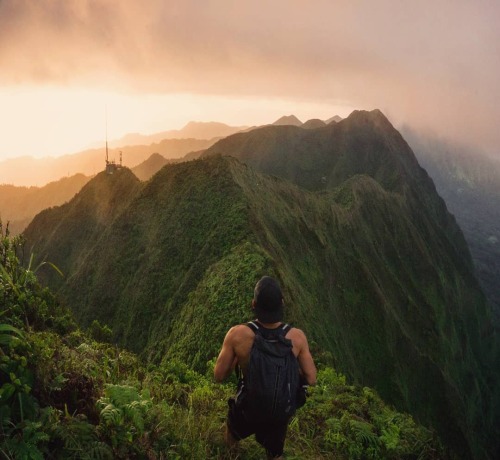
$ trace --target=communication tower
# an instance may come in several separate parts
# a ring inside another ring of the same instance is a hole
[[[120,150],[120,161],[119,165],[117,164],[116,163],[114,159],[113,160],[109,160],[108,142],[107,121],[107,106],[106,108],[106,125],[105,148],[105,152],[106,156],[105,161],[105,170],[108,175],[110,175],[122,168],[122,153]]]

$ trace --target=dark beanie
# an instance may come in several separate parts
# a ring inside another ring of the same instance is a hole
[[[274,279],[268,276],[263,276],[257,283],[254,290],[255,312],[259,321],[265,323],[273,323],[283,321],[283,297],[279,283]]]

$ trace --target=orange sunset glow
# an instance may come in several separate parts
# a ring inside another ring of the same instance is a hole
[[[476,146],[495,156],[499,151],[498,110],[499,31],[497,21],[500,11],[496,2],[434,1],[431,8],[419,3],[391,1],[373,2],[284,1],[270,2],[166,2],[155,0],[145,2],[100,0],[94,1],[6,1],[0,2],[0,128],[0,160],[22,156],[60,156],[104,143],[107,116],[108,139],[117,139],[131,132],[149,133],[180,128],[190,121],[218,121],[233,125],[250,126],[270,123],[284,114],[294,114],[303,120],[347,115],[354,109],[381,109],[397,126],[408,125]]]

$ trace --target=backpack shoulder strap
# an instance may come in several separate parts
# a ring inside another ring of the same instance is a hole
[[[282,335],[284,336],[291,330],[292,326],[290,324],[286,323],[281,326],[280,329],[282,331]]]
[[[246,325],[247,326],[256,334],[260,333],[260,326],[254,321],[249,321],[251,322],[247,322]]]

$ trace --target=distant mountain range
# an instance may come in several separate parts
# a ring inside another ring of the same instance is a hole
[[[36,214],[45,209],[60,205],[70,200],[91,178],[82,174],[77,174],[70,177],[66,177],[50,183],[42,187],[19,187],[11,185],[0,185],[0,218],[5,226],[9,221],[9,228],[12,234],[20,234],[31,221]]]
[[[130,168],[135,167],[156,153],[169,160],[181,158],[188,154],[192,153],[191,158],[197,157],[205,149],[214,144],[217,140],[237,132],[248,131],[256,127],[251,128],[244,126],[231,126],[217,122],[189,122],[185,127],[179,130],[173,130],[147,135],[135,133],[129,134],[118,140],[108,143],[110,160],[118,161],[121,151],[124,165]],[[41,186],[75,174],[94,175],[104,169],[105,151],[105,145],[58,157],[37,158],[26,156],[0,161],[0,184],[5,184],[21,186]],[[274,123],[303,125],[295,116],[281,118]],[[311,120],[306,127],[316,127]],[[336,116],[329,120],[341,118]]]
[[[267,273],[280,278],[286,294],[287,318],[308,332],[314,351],[357,382],[375,387],[385,399],[437,429],[443,441],[461,458],[494,458],[498,453],[496,418],[500,407],[500,371],[498,335],[492,325],[489,308],[473,272],[473,264],[462,233],[425,170],[421,168],[409,146],[380,111],[356,112],[344,120],[311,130],[291,125],[271,125],[226,137],[207,149],[199,160],[166,165],[147,182],[141,182],[126,167],[114,175],[98,174],[68,203],[39,213],[25,232],[28,251],[34,247],[39,258],[52,261],[67,275],[64,280],[49,271],[40,273],[71,307],[84,326],[96,319],[112,326],[115,340],[155,361],[176,357],[201,371],[215,355],[228,326],[251,318],[249,304],[256,279]]]
[[[272,124],[275,126],[281,126],[286,125],[297,126],[301,126],[303,123],[294,115],[290,115],[288,116],[283,116],[277,120]]]
[[[301,127],[309,129],[313,129],[317,128],[322,127],[333,122],[338,122],[342,120],[341,116],[336,115],[324,121],[319,119],[310,119],[304,123],[298,119],[295,115],[290,115],[286,116],[282,116],[272,124],[276,126],[285,126],[287,125]]]
[[[325,121],[326,124],[330,124],[334,122],[336,123],[341,121],[342,119],[342,117],[336,115],[326,120]]]
[[[0,162],[0,183],[19,185],[43,185],[67,176],[79,173],[86,175],[94,175],[103,170],[105,165],[105,146],[101,148],[88,150],[55,158],[46,158],[38,159],[31,157],[21,157]],[[159,142],[148,145],[138,145],[109,150],[109,158],[118,162],[121,150],[124,165],[131,168],[136,166],[150,157],[153,153],[157,153],[167,159],[180,158],[190,152],[205,149],[214,144],[219,139],[165,139]]]
[[[192,121],[185,125],[182,129],[165,131],[149,135],[145,135],[137,133],[128,134],[120,139],[110,142],[111,147],[116,148],[133,145],[148,145],[154,143],[158,143],[166,139],[201,139],[206,140],[224,137],[249,128],[246,126],[239,126],[237,127],[218,122],[198,122]]]
[[[326,124],[325,122],[319,119],[310,119],[301,125],[302,128],[307,129],[315,129],[324,127]]]
[[[148,180],[162,168],[167,164],[177,162],[180,160],[168,160],[159,154],[154,152],[150,157],[140,164],[131,169],[135,176],[142,181]]]

